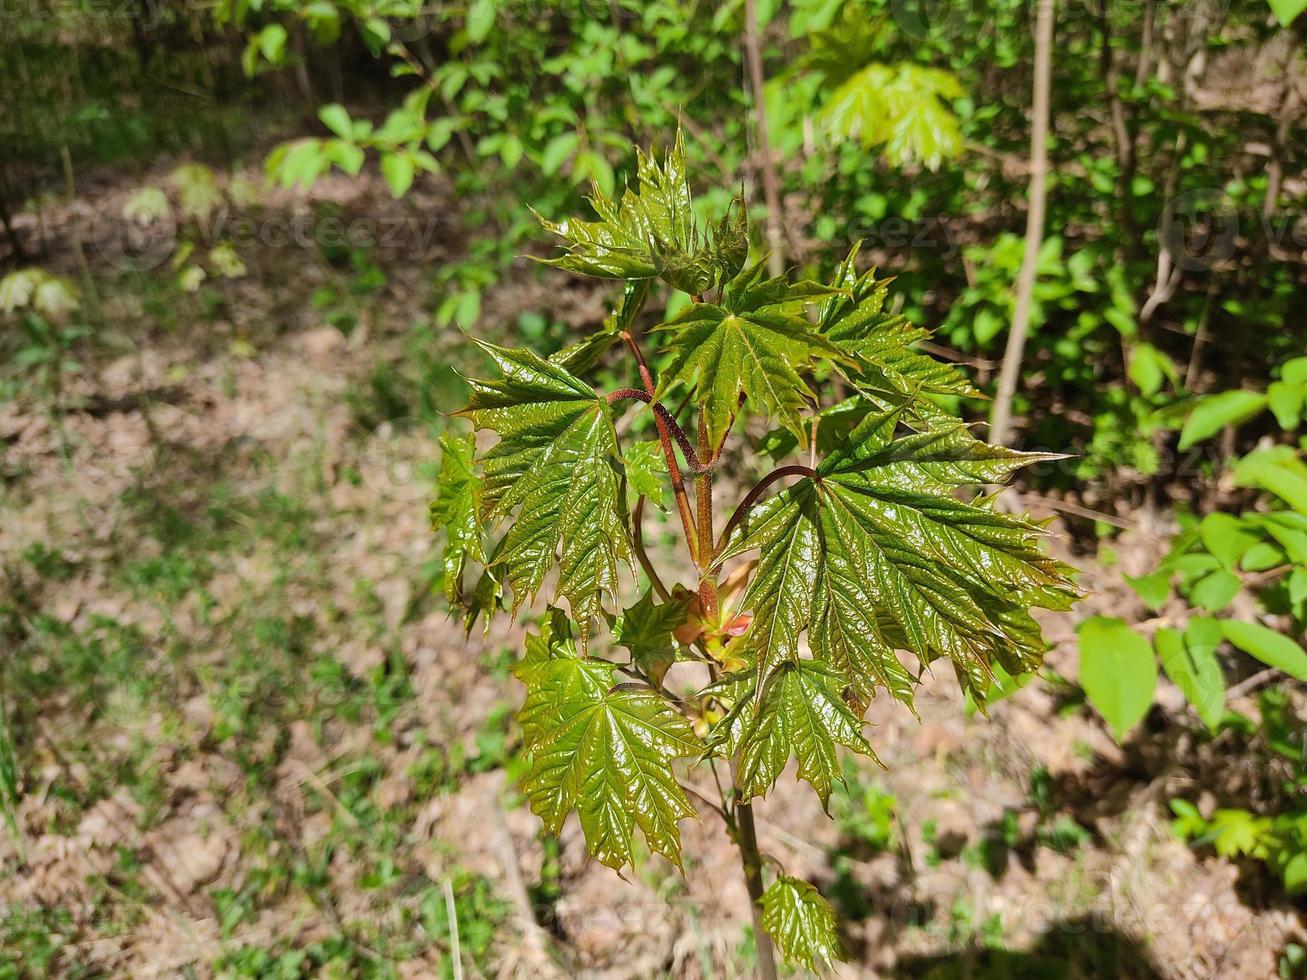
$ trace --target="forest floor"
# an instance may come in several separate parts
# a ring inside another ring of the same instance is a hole
[[[500,623],[466,637],[432,589],[438,564],[425,510],[437,457],[420,388],[468,356],[458,331],[431,328],[431,271],[460,253],[449,201],[438,189],[415,193],[402,208],[363,178],[322,184],[311,201],[277,193],[263,202],[258,217],[319,221],[322,213],[409,225],[398,246],[356,250],[335,265],[296,243],[242,246],[243,273],[182,290],[166,264],[147,274],[116,269],[93,234],[83,242],[103,325],[82,373],[69,377],[56,412],[38,391],[0,405],[0,536],[10,661],[24,793],[19,840],[0,837],[0,958],[20,965],[3,976],[750,976],[753,963],[743,884],[732,845],[710,809],[683,825],[687,876],[653,856],[625,880],[587,859],[576,824],[547,841],[514,786],[521,769],[513,716],[521,694],[508,674],[525,630]],[[1182,795],[1205,806],[1255,797],[1275,774],[1247,771],[1216,741],[1198,739],[1180,704],[1162,705],[1118,747],[1075,689],[1075,621],[1094,613],[1148,618],[1120,574],[1146,571],[1160,551],[1144,517],[1096,554],[1073,553],[1056,523],[1051,546],[1081,568],[1088,597],[1072,614],[1047,618],[1048,674],[981,716],[966,716],[954,680],[942,671],[922,688],[919,721],[892,703],[873,706],[871,740],[888,769],[852,762],[827,820],[813,794],[787,775],[759,808],[762,847],[822,889],[842,911],[851,958],[839,976],[1273,977],[1286,942],[1304,942],[1301,916],[1259,864],[1239,865],[1186,845],[1171,832],[1168,800]],[[531,310],[570,330],[601,321],[605,294],[554,272],[534,273],[523,270],[484,298],[482,329],[508,337]],[[131,187],[91,180],[76,207],[45,215],[46,268],[79,276],[75,239]],[[414,239],[420,221],[435,220],[428,243]]]

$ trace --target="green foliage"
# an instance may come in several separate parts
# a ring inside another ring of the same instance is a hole
[[[586,641],[592,619],[600,610],[603,597],[617,595],[619,563],[631,561],[631,543],[625,489],[611,407],[593,389],[560,367],[524,349],[510,350],[482,343],[481,348],[492,357],[503,376],[501,381],[468,381],[473,393],[464,414],[478,427],[496,431],[501,441],[480,460],[483,471],[477,491],[485,521],[494,524],[518,512],[496,552],[491,567],[502,568],[514,595],[514,610],[534,595],[555,563],[560,572],[555,592],[566,599]]]
[[[675,145],[666,153],[661,167],[653,154],[637,150],[637,191],[628,187],[618,203],[598,193],[588,200],[600,218],[594,223],[572,219],[558,223],[541,218],[541,225],[567,242],[568,254],[545,262],[581,274],[630,281],[660,277],[674,288],[696,295],[735,279],[747,258],[748,246],[742,200],[737,199],[712,236],[704,237],[696,226],[682,137],[678,131]]]
[[[780,876],[762,896],[763,925],[784,957],[811,970],[829,969],[834,962],[845,957],[837,932],[837,920],[834,910],[812,885],[790,876]]]
[[[1269,765],[1279,755],[1277,772],[1287,759],[1294,775],[1285,783],[1289,804],[1279,809],[1263,807],[1260,814],[1235,806],[1216,806],[1207,817],[1188,799],[1174,799],[1169,803],[1176,818],[1172,823],[1174,834],[1196,846],[1210,847],[1221,856],[1234,859],[1250,859],[1264,862],[1279,878],[1287,895],[1294,896],[1307,892],[1307,811],[1300,805],[1302,789],[1307,785],[1307,756],[1304,752],[1300,720],[1295,716],[1290,695],[1282,687],[1272,687],[1261,692],[1258,699],[1261,718],[1256,730],[1263,752],[1252,752],[1256,764]]]
[[[693,303],[658,329],[665,337],[661,348],[672,355],[661,381],[660,396],[679,384],[694,388],[698,404],[703,404],[710,442],[717,446],[733,423],[743,395],[757,414],[778,420],[800,440],[804,439],[802,412],[815,396],[799,374],[821,358],[839,358],[836,348],[818,334],[802,314],[804,304],[829,292],[823,287],[808,283],[792,284],[783,279],[765,280],[761,261],[725,284],[720,303]]]
[[[16,815],[19,798],[18,770],[8,716],[2,699],[0,699],[0,814],[11,833],[16,836],[19,832]]]
[[[1299,681],[1307,675],[1307,652],[1293,639],[1307,624],[1307,468],[1290,446],[1256,450],[1232,463],[1234,483],[1260,493],[1261,504],[1240,514],[1214,510],[1198,521],[1182,514],[1182,529],[1155,571],[1127,581],[1149,607],[1161,611],[1176,592],[1192,612],[1182,629],[1161,628],[1152,637],[1153,651],[1165,674],[1178,687],[1208,730],[1216,731],[1225,716],[1225,684],[1221,653],[1224,643]],[[1212,438],[1227,426],[1245,424],[1268,407],[1268,396],[1236,390],[1201,399],[1186,419],[1181,441]],[[1114,656],[1140,679],[1150,670],[1153,657],[1141,636],[1127,637],[1130,628],[1117,619],[1112,628]],[[1297,387],[1306,379],[1307,359],[1296,358],[1281,366],[1276,421],[1298,424]],[[1118,708],[1084,685],[1091,701],[1120,737]],[[1229,611],[1252,607],[1264,618],[1283,617],[1289,628],[1279,630],[1262,622],[1229,617]],[[1295,414],[1289,419],[1283,392],[1290,392]]]
[[[1118,740],[1142,718],[1152,704],[1157,677],[1156,662],[1147,641],[1135,633],[1123,619],[1093,617],[1082,622],[1078,628],[1080,652],[1080,682],[1090,701],[1104,717]]]
[[[638,826],[651,849],[681,865],[678,821],[696,813],[671,770],[671,760],[696,755],[701,747],[687,721],[651,688],[613,684],[616,664],[579,656],[568,642],[555,640],[548,632],[528,640],[527,653],[515,672],[529,692],[519,717],[531,766],[523,787],[549,833],[558,833],[569,810],[576,808],[591,855],[615,870],[633,862],[633,832]]]
[[[1041,525],[999,511],[990,497],[960,491],[1005,481],[1017,468],[1056,457],[986,445],[926,398],[927,393],[974,394],[963,376],[912,347],[926,334],[885,310],[886,284],[849,254],[830,285],[763,276],[761,261],[745,267],[743,210],[730,206],[717,234],[706,240],[695,230],[684,146],[680,137],[661,162],[639,153],[639,189],[626,191],[619,204],[596,197],[600,222],[544,222],[570,249],[556,264],[575,272],[625,280],[624,295],[601,331],[550,358],[477,341],[499,370],[500,380],[469,380],[470,404],[461,414],[499,440],[478,454],[471,438],[447,437],[433,522],[446,533],[447,589],[476,615],[491,612],[506,587],[518,613],[552,575],[570,613],[553,608],[516,670],[528,693],[520,717],[529,769],[523,788],[550,833],[575,808],[591,854],[615,869],[634,863],[637,829],[651,850],[681,864],[679,821],[694,814],[672,763],[729,761],[735,782],[720,811],[730,824],[745,817],[744,802],[767,794],[792,756],[825,806],[841,774],[840,747],[874,757],[862,718],[879,688],[910,706],[918,672],[905,668],[896,651],[907,651],[922,669],[941,657],[950,660],[965,691],[978,703],[1001,687],[993,678],[1026,676],[1040,665],[1045,647],[1030,608],[1067,609],[1077,597],[1066,567],[1040,550]],[[633,496],[658,500],[670,481],[699,581],[669,590],[655,577],[636,603],[620,612],[621,567],[634,568],[638,545],[628,508]],[[716,541],[710,523],[711,480],[735,431],[750,452],[750,417],[778,422],[789,441],[765,436],[772,453],[823,449],[821,462],[776,469],[746,496]],[[810,965],[836,956],[833,913],[811,887],[783,875],[764,898],[764,921],[787,958]],[[658,379],[641,354],[637,324],[653,278],[689,294],[693,302],[648,330],[662,345]],[[641,386],[600,394],[585,379],[620,342],[634,353]],[[661,442],[620,445],[613,404],[630,398],[648,405]],[[672,664],[688,658],[706,664],[712,681],[699,691],[664,688]],[[698,450],[662,400],[676,394],[697,414]],[[480,585],[468,595],[457,584],[470,563],[485,566]],[[696,484],[697,509],[690,506],[676,444]],[[854,390],[826,407],[834,376]],[[787,476],[798,480],[765,500],[766,487]],[[718,590],[728,566],[740,569],[729,592]],[[498,542],[479,543],[503,523]]]

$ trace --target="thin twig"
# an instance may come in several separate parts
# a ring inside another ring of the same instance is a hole
[[[442,888],[446,905],[448,926],[450,935],[452,966],[454,980],[463,980],[463,972],[460,941],[455,898],[450,880],[446,877],[442,881]]]
[[[633,516],[633,542],[637,560],[648,577],[654,590],[661,600],[665,603],[670,597],[670,593],[662,582],[645,549],[642,527],[645,499],[644,495],[637,498]]]
[[[1024,257],[1017,281],[1013,321],[1006,345],[995,398],[989,434],[990,442],[1005,446],[1009,441],[1012,404],[1019,378],[1032,307],[1033,291],[1037,274],[1038,258],[1043,238],[1048,166],[1047,142],[1050,111],[1051,56],[1054,16],[1054,0],[1039,0],[1035,33],[1035,62],[1030,161],[1029,199]]]
[[[789,476],[802,476],[815,480],[821,480],[818,472],[812,467],[796,464],[792,464],[777,468],[766,475],[748,493],[729,518],[716,545],[715,552],[720,554],[734,529],[740,523],[767,488],[779,480]]]
[[[677,503],[678,509],[691,558],[697,569],[700,565],[698,551],[698,534],[687,493],[667,422],[661,414],[655,411],[655,420]],[[629,331],[623,330],[620,336],[635,357],[645,391],[652,401],[656,391],[653,376],[638,344]]]
[[[1229,688],[1226,693],[1227,701],[1242,696],[1262,686],[1273,679],[1282,672],[1275,668],[1266,668]]]
[[[630,387],[615,390],[606,394],[605,398],[609,404],[626,399],[637,400],[649,405],[668,427],[677,444],[681,449],[689,471],[696,474],[705,473],[715,468],[716,463],[715,459],[703,461],[695,449],[688,436],[676,421],[674,415],[644,390]]]

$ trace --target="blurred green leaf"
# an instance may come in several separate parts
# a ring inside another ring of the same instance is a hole
[[[1080,656],[1079,679],[1088,699],[1108,723],[1117,741],[1146,714],[1153,701],[1157,677],[1157,666],[1152,647],[1123,620],[1116,618],[1093,617],[1082,622],[1078,628]]]
[[[1280,670],[1299,681],[1307,681],[1307,653],[1295,642],[1283,634],[1261,624],[1234,620],[1222,620],[1221,627],[1223,634],[1233,645],[1267,665]]]

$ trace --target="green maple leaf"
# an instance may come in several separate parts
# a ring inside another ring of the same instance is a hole
[[[862,733],[862,724],[842,695],[846,682],[841,674],[821,662],[808,659],[787,662],[778,667],[759,689],[756,673],[736,674],[715,686],[719,697],[733,704],[728,714],[715,726],[708,746],[736,759],[736,784],[745,799],[767,795],[793,754],[798,761],[798,777],[811,783],[825,807],[836,781],[843,782],[837,752],[840,745],[875,759],[875,753]]]
[[[675,661],[675,645],[672,632],[684,622],[690,598],[673,598],[663,603],[655,603],[651,587],[636,604],[625,610],[615,629],[615,640],[630,652],[632,661],[660,682],[671,664]]]
[[[836,960],[843,960],[845,956],[837,931],[838,920],[835,911],[812,885],[791,876],[781,875],[764,893],[761,899],[763,927],[785,959],[791,963],[816,971],[830,968]]]
[[[664,505],[667,475],[667,468],[661,445],[656,441],[644,441],[629,445],[625,451],[623,461],[629,487],[636,495],[645,497],[661,509]]]
[[[928,393],[978,398],[984,397],[958,369],[913,349],[912,345],[931,336],[930,331],[913,326],[905,317],[887,313],[885,306],[890,279],[877,280],[873,269],[859,275],[854,264],[862,243],[857,243],[837,270],[833,283],[844,291],[823,302],[818,324],[821,333],[859,365],[855,379],[876,391],[889,395],[906,395],[913,398]]]
[[[567,242],[568,254],[544,261],[548,264],[586,275],[631,281],[661,277],[675,288],[696,295],[716,286],[737,274],[747,258],[748,240],[743,201],[737,198],[711,236],[702,236],[696,226],[681,134],[678,130],[675,143],[660,163],[654,154],[637,149],[637,188],[628,187],[616,202],[597,192],[589,200],[599,219],[595,222],[570,219],[555,223],[535,214],[543,226]]]
[[[460,437],[448,433],[441,436],[439,443],[442,450],[441,466],[437,483],[437,496],[431,507],[432,527],[446,531],[446,542],[442,557],[445,593],[452,603],[460,596],[463,573],[468,557],[483,564],[487,561],[484,552],[480,519],[480,482],[474,467],[475,437],[470,434]]]
[[[907,649],[926,662],[947,655],[959,669],[965,686],[979,697],[989,686],[989,664],[994,657],[1013,675],[1034,669],[1042,659],[1043,642],[1026,606],[1067,609],[1077,596],[1065,574],[1070,570],[1039,550],[1040,525],[995,511],[990,500],[960,501],[953,493],[962,485],[1003,482],[1015,468],[1048,457],[990,446],[973,438],[961,424],[895,437],[896,427],[908,416],[904,407],[882,409],[866,417],[819,467],[815,478],[805,478],[760,505],[731,537],[720,561],[759,549],[758,568],[741,602],[755,617],[742,649],[755,661],[762,682],[780,664],[794,660],[805,627],[814,653],[843,672],[857,701],[866,703],[877,685],[910,704],[911,682],[892,651]]]
[[[649,848],[681,866],[679,821],[696,813],[671,769],[672,760],[698,755],[703,747],[684,718],[666,700],[645,686],[612,683],[617,664],[579,656],[569,642],[555,642],[548,633],[528,640],[527,654],[514,672],[528,689],[520,717],[530,769],[522,784],[534,812],[543,820],[548,833],[558,833],[569,810],[576,809],[590,854],[614,870],[633,863],[635,830],[642,832]]]
[[[706,416],[709,438],[715,446],[725,434],[739,408],[741,393],[747,396],[754,413],[776,418],[802,442],[806,438],[802,414],[814,396],[799,372],[813,365],[816,359],[844,360],[842,352],[813,328],[804,314],[805,303],[831,295],[833,289],[808,282],[793,284],[782,278],[766,280],[759,262],[726,285],[720,304],[700,303],[692,305],[656,329],[666,337],[661,349],[673,355],[660,381],[660,394],[678,382],[695,386],[697,400]]]
[[[632,561],[625,492],[612,413],[604,398],[563,368],[524,349],[508,349],[478,342],[504,375],[500,381],[469,381],[472,396],[464,413],[478,427],[496,431],[501,440],[480,458],[482,517],[492,524],[517,513],[490,563],[503,569],[505,582],[513,589],[514,610],[536,595],[551,567],[559,566],[556,594],[566,598],[586,642],[589,621],[599,612],[604,595],[616,596],[620,563]]]

